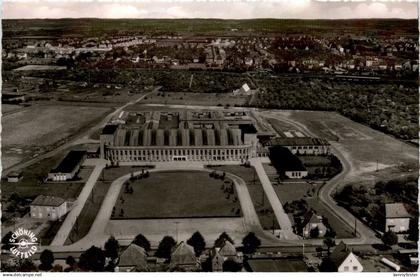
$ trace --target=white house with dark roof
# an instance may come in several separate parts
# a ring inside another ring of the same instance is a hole
[[[330,258],[332,262],[336,268],[337,272],[361,272],[363,271],[363,267],[361,263],[359,261],[357,256],[350,250],[346,244],[341,241],[341,243],[335,247],[334,251],[331,253]]]
[[[310,211],[304,216],[302,224],[303,228],[302,229],[302,233],[304,238],[308,238],[311,237],[311,231],[317,228],[318,228],[318,237],[324,237],[326,233],[327,229],[325,225],[323,224],[321,215],[320,217],[312,211]]]
[[[30,205],[30,215],[32,218],[52,220],[56,220],[58,219],[67,213],[67,205],[65,200],[59,197],[39,195]]]
[[[385,228],[385,232],[389,230],[390,230],[397,233],[403,232],[407,232],[409,228],[409,224],[411,217],[411,216],[406,209],[403,203],[391,203],[385,205],[386,219]]]

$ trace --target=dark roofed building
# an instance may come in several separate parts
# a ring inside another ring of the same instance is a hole
[[[302,225],[302,233],[303,237],[307,238],[311,237],[311,231],[317,228],[318,230],[318,237],[324,237],[327,230],[326,226],[324,225],[322,221],[322,217],[317,215],[317,214],[312,211],[308,211],[303,218]]]
[[[305,177],[309,174],[306,169],[300,159],[293,154],[288,148],[279,146],[273,146],[269,148],[269,156],[271,161],[273,165],[281,176],[291,178],[300,178]]]
[[[411,216],[408,212],[403,203],[390,203],[385,205],[386,221],[385,227],[385,231],[389,231],[390,230],[397,233],[402,232],[407,232],[409,229],[409,224],[411,217]]]
[[[266,145],[273,146],[282,146],[287,148],[294,154],[320,155],[326,155],[330,154],[330,143],[326,140],[321,138],[307,137],[275,137],[270,140]]]
[[[113,135],[117,129],[118,127],[118,125],[114,124],[107,124],[102,130],[102,134],[107,135]]]
[[[48,179],[55,181],[64,181],[68,180],[73,179],[76,174],[79,170],[81,165],[86,157],[86,151],[78,150],[71,150],[66,156],[58,165],[58,166],[51,170],[48,175]]]
[[[199,265],[198,261],[195,255],[195,253],[193,247],[189,245],[182,241],[182,242],[175,246],[171,254],[171,258],[170,267],[173,268],[181,268],[188,271],[194,271],[198,269]]]

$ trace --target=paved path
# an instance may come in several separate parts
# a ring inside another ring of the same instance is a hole
[[[95,167],[82,190],[80,193],[78,198],[72,209],[68,215],[50,245],[55,245],[62,246],[65,242],[69,235],[74,225],[84,206],[102,171],[106,165],[106,160],[98,159],[87,159],[84,164],[86,166],[90,166],[94,165]]]
[[[265,171],[259,158],[251,158],[251,165],[254,166],[264,190],[266,196],[270,203],[278,222],[281,229],[281,238],[289,240],[295,240],[299,238],[294,234],[291,222],[289,218],[285,212],[281,203]]]

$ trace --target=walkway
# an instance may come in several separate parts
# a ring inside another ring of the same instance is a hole
[[[279,225],[281,229],[281,233],[282,239],[291,240],[296,240],[299,238],[293,232],[292,224],[289,218],[285,212],[281,203],[267,175],[265,171],[259,158],[252,158],[251,161],[251,165],[254,166],[264,190],[265,194],[269,201],[276,216]]]
[[[102,171],[106,165],[106,160],[98,159],[87,159],[84,164],[86,166],[96,166],[88,179],[72,209],[66,218],[53,240],[51,244],[52,246],[57,245],[63,246],[70,233],[87,200],[90,195],[92,190],[96,183]]]

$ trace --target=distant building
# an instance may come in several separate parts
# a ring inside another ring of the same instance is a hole
[[[147,259],[147,254],[145,250],[141,247],[137,245],[132,243],[123,251],[119,258],[118,266],[118,270],[120,271],[129,272],[138,271],[136,272],[141,272],[150,271],[148,270]]]
[[[23,177],[23,176],[22,172],[21,172],[14,171],[10,173],[7,176],[7,181],[13,183],[19,182]]]
[[[59,197],[39,195],[30,205],[30,215],[32,218],[52,220],[56,220],[58,219],[67,213],[67,205],[65,200]]]
[[[341,241],[339,245],[337,245],[332,253],[331,252],[330,258],[335,267],[338,273],[339,272],[361,272],[363,271],[363,267],[361,263],[359,262],[358,258],[348,247],[348,246]]]
[[[251,95],[255,93],[255,90],[252,90],[247,83],[246,83],[242,85],[241,88],[238,89],[233,91],[233,95],[235,96],[240,95]]]
[[[303,237],[308,238],[312,237],[311,236],[311,231],[317,228],[319,232],[317,237],[324,237],[327,230],[326,226],[323,224],[322,220],[322,216],[319,216],[312,211],[309,211],[304,217],[302,224],[303,227],[302,231]]]
[[[321,138],[305,137],[275,137],[277,138],[272,138],[268,145],[275,146],[282,146],[288,148],[293,154],[314,155],[330,155],[330,143],[326,140]]]
[[[59,165],[50,171],[48,175],[48,179],[54,181],[64,181],[73,179],[79,170],[86,157],[86,151],[72,150],[66,156],[60,163]]]
[[[195,271],[199,269],[199,263],[197,257],[196,259],[195,253],[193,247],[189,245],[182,241],[182,242],[175,246],[175,247],[171,254],[170,268],[175,269],[177,268],[182,269],[188,271]]]
[[[390,230],[397,233],[403,232],[407,232],[409,229],[409,224],[411,216],[406,209],[403,203],[392,203],[390,204],[386,204],[385,207],[386,217],[385,232],[389,230]]]
[[[307,176],[308,172],[299,158],[294,155],[288,148],[279,146],[273,146],[269,148],[270,154],[269,152],[269,157],[273,165],[281,176],[295,179],[298,178],[302,178]]]

